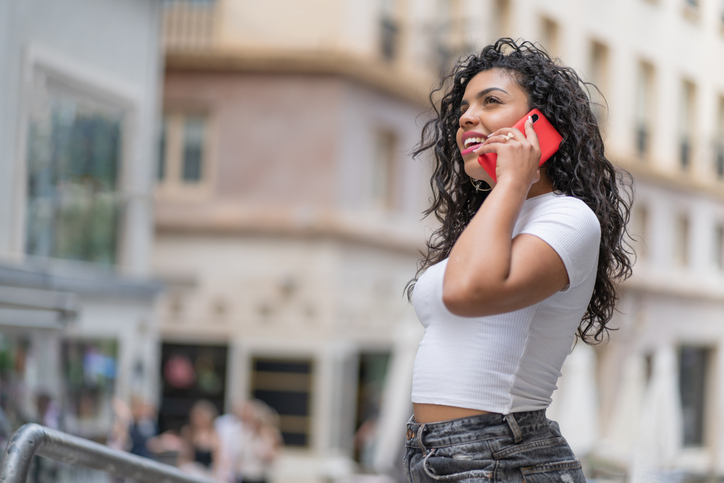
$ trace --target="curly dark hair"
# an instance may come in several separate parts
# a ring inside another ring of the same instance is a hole
[[[434,214],[441,225],[431,236],[415,277],[407,285],[407,294],[410,299],[417,279],[426,268],[447,258],[454,244],[486,198],[488,193],[476,190],[464,170],[464,163],[456,142],[460,113],[459,108],[468,82],[479,72],[497,68],[507,71],[527,94],[529,109],[538,108],[563,137],[559,150],[543,166],[556,191],[583,200],[596,215],[601,225],[601,239],[596,282],[591,300],[577,330],[578,338],[589,344],[601,342],[611,329],[607,325],[611,319],[618,299],[617,283],[631,276],[634,255],[626,227],[633,199],[632,178],[628,172],[614,166],[604,155],[604,145],[596,118],[592,111],[588,88],[597,88],[581,79],[573,69],[562,66],[544,51],[528,41],[517,42],[509,38],[502,38],[479,53],[460,60],[431,93],[432,117],[423,127],[420,142],[413,151],[415,158],[430,149],[434,158],[434,171],[431,179],[432,203],[423,215]],[[434,100],[442,93],[440,101]]]

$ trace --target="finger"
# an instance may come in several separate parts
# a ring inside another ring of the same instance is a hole
[[[483,154],[490,153],[498,153],[500,148],[501,148],[503,143],[493,142],[489,144],[482,144],[481,147],[473,152],[479,156]]]
[[[526,137],[528,141],[534,148],[539,149],[539,141],[536,133],[533,127],[533,123],[530,115],[525,123]]]
[[[500,133],[489,136],[483,144],[488,143],[508,143],[515,136],[511,133]]]

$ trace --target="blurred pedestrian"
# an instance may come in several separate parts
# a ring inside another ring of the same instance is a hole
[[[544,416],[563,363],[578,335],[585,343],[603,340],[617,300],[616,283],[631,275],[632,255],[625,236],[631,201],[623,189],[631,177],[616,168],[605,156],[604,144],[585,84],[572,68],[564,67],[532,43],[502,39],[459,61],[433,94],[435,116],[425,125],[416,156],[428,151],[434,160],[432,205],[426,213],[434,213],[442,224],[431,237],[420,271],[408,290],[425,331],[414,363],[412,395],[414,416],[408,424],[405,464],[409,481],[416,483],[462,479],[469,482],[524,480],[586,482],[581,467],[556,425]],[[546,146],[556,153],[541,165],[540,160]]]
[[[129,452],[144,457],[153,458],[153,454],[148,447],[149,440],[158,434],[157,418],[154,406],[145,400],[139,397],[133,397],[131,401],[131,408],[132,420],[128,430],[130,442]]]
[[[264,402],[256,399],[244,402],[240,408],[242,425],[240,434],[239,449],[235,462],[237,483],[267,483],[269,470],[278,456],[282,442],[282,438],[278,428],[279,420],[277,413]]]
[[[234,462],[239,452],[242,429],[242,413],[245,402],[243,399],[233,402],[232,409],[229,413],[219,416],[214,422],[214,426],[219,436],[221,447],[222,460],[224,461],[224,467],[219,469],[225,481],[235,482],[235,471]]]
[[[203,470],[207,474],[221,479],[225,462],[221,453],[221,444],[219,436],[214,427],[214,421],[218,416],[218,411],[211,401],[201,400],[193,405],[189,415],[189,423],[183,427],[180,434],[186,445],[185,451],[180,456],[180,465]]]

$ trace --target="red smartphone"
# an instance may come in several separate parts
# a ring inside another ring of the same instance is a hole
[[[541,156],[539,165],[541,165],[557,152],[563,138],[538,109],[534,109],[516,123],[513,127],[518,129],[525,135],[525,123],[528,117],[532,117],[534,130],[538,138],[541,151]],[[497,153],[487,153],[482,155],[478,159],[479,163],[492,178],[495,181],[497,181],[496,173]]]

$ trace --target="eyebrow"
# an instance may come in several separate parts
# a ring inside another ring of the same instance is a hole
[[[479,99],[485,95],[492,91],[500,91],[504,93],[509,94],[509,93],[501,88],[497,87],[491,87],[478,92],[475,96],[476,99]],[[460,105],[462,106],[465,105],[469,105],[468,101],[464,100],[462,100]]]

